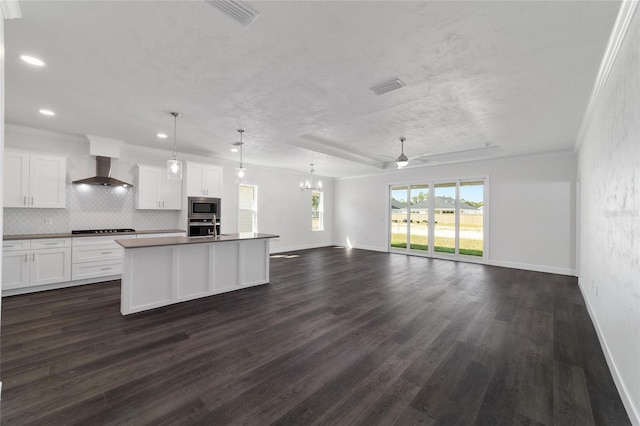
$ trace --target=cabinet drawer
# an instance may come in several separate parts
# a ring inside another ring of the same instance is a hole
[[[3,251],[8,251],[29,250],[30,246],[31,240],[5,240],[7,241],[3,241]]]
[[[31,240],[31,249],[45,249],[56,248],[71,247],[71,238],[59,238],[57,239],[39,239]]]
[[[72,280],[77,280],[107,276],[120,275],[122,272],[123,261],[114,260],[112,261],[103,261],[93,262],[77,263],[72,265]]]
[[[105,245],[114,244],[119,247],[121,247],[114,241],[117,239],[125,239],[136,238],[136,234],[128,234],[124,235],[115,235],[88,237],[73,237],[72,247]]]
[[[74,247],[72,250],[72,255],[73,263],[80,263],[107,260],[121,260],[123,257],[123,248],[116,243],[110,243],[112,244],[102,246]]]

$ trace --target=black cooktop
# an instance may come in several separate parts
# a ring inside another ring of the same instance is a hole
[[[120,229],[105,229],[83,230],[72,230],[71,233],[74,234],[111,234],[120,233],[135,232],[135,230],[130,228],[122,228]]]

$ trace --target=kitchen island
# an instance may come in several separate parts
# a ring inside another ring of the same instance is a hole
[[[121,314],[126,315],[180,302],[268,283],[269,279],[269,244],[271,238],[277,238],[277,235],[257,233],[242,233],[238,234],[224,234],[214,237],[168,237],[115,240],[124,248],[124,264],[122,273],[121,296]]]

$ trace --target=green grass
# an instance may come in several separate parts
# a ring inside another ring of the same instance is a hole
[[[482,257],[484,251],[479,250],[459,248],[459,254],[477,256]],[[450,247],[434,246],[434,252],[451,253],[455,253],[455,249]],[[411,247],[412,250],[419,250],[428,251],[428,245],[416,244],[412,244]],[[406,243],[394,243],[390,245],[395,248],[406,248]]]
[[[460,239],[459,253],[463,255],[468,255],[481,257],[483,256],[482,241],[478,240],[464,239]],[[442,253],[455,253],[455,248],[451,247],[453,241],[449,238],[434,237],[434,251]],[[398,248],[407,248],[406,238],[406,234],[393,233],[392,236],[391,247]],[[411,249],[426,251],[428,250],[428,244],[421,244],[427,238],[423,236],[415,239],[411,244]]]

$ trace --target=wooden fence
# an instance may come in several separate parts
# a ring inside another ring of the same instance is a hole
[[[470,225],[471,226],[483,226],[483,214],[460,214],[460,226]],[[436,213],[434,217],[437,224],[446,225],[448,224],[453,225],[455,221],[455,214],[440,214]],[[410,218],[413,223],[428,223],[428,214],[423,214],[411,213]],[[403,222],[407,218],[406,214],[392,213],[392,221],[395,221],[399,223]]]

